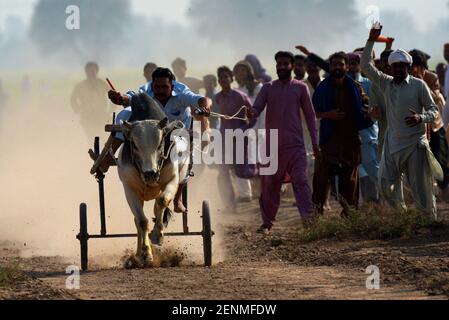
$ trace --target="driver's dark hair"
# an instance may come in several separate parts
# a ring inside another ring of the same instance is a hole
[[[276,62],[279,58],[289,58],[292,64],[294,64],[295,60],[293,53],[286,51],[280,51],[276,53],[274,58]]]
[[[170,82],[172,82],[176,80],[176,79],[174,75],[170,69],[158,67],[152,74],[152,78],[153,82],[156,78],[168,78]]]
[[[337,52],[333,54],[329,57],[329,63],[332,64],[332,60],[335,59],[343,59],[347,65],[349,63],[349,59],[348,55],[344,52],[340,51],[342,52]]]

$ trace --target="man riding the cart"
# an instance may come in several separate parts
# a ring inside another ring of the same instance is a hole
[[[184,123],[185,128],[189,129],[191,125],[192,117],[191,107],[196,107],[204,111],[200,114],[208,115],[212,104],[211,99],[192,93],[188,87],[181,83],[175,81],[175,77],[169,69],[165,68],[158,68],[153,72],[152,81],[141,87],[138,92],[144,92],[154,99],[157,104],[161,107],[170,121],[180,120]],[[111,134],[101,154],[95,159],[95,163],[91,170],[91,174],[100,171],[104,173],[108,171],[109,167],[115,163],[115,153],[124,141],[124,135],[120,132]],[[137,94],[131,91],[124,95],[114,90],[110,90],[108,93],[109,98],[114,104],[126,107],[117,116],[115,123],[119,125],[131,118],[132,112],[131,106],[133,98],[136,98]],[[174,211],[178,213],[182,213],[187,211],[181,200],[182,190],[186,183],[182,183],[179,187],[174,200]],[[193,118],[202,122],[202,127],[207,128],[207,121],[205,116],[200,116],[193,112]]]

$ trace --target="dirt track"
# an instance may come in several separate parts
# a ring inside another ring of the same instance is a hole
[[[188,259],[180,267],[137,270],[126,270],[120,265],[124,248],[117,249],[114,257],[104,257],[91,250],[91,271],[81,274],[81,290],[66,291],[66,266],[80,262],[78,257],[30,256],[22,255],[23,243],[11,243],[4,232],[10,233],[20,239],[38,238],[41,249],[51,249],[57,252],[78,252],[78,244],[74,239],[78,222],[76,208],[81,201],[89,203],[90,212],[94,212],[97,200],[96,185],[85,169],[92,165],[85,152],[86,146],[80,144],[78,134],[80,129],[66,109],[59,108],[66,103],[65,98],[54,104],[54,117],[48,117],[39,108],[23,109],[19,116],[9,113],[8,121],[15,124],[2,135],[8,137],[14,136],[16,151],[13,158],[1,158],[7,163],[14,163],[19,168],[28,168],[28,159],[33,158],[36,162],[32,180],[27,170],[2,172],[2,183],[15,188],[4,188],[2,195],[13,206],[2,207],[2,231],[0,235],[0,265],[17,261],[26,273],[26,279],[8,287],[0,287],[0,299],[389,299],[421,299],[449,297],[449,233],[423,234],[413,239],[401,239],[394,241],[322,241],[309,244],[299,243],[295,228],[299,220],[296,208],[291,205],[293,199],[285,199],[279,215],[280,220],[271,236],[265,237],[254,233],[260,222],[257,202],[240,207],[239,214],[219,218],[216,212],[213,221],[227,221],[216,228],[224,238],[219,241],[220,246],[214,248],[216,264],[211,268],[203,268],[198,260],[194,266]],[[120,227],[119,231],[134,231],[133,229],[123,230],[123,223],[133,225],[129,209],[124,201],[122,188],[116,177],[109,175],[107,188],[108,206],[112,221],[108,220],[108,227]],[[381,291],[368,291],[365,286],[366,277],[365,270],[369,265],[378,265],[381,273]],[[199,203],[215,184],[216,177],[196,179],[202,192],[191,203]],[[31,121],[38,122],[42,143],[30,145],[29,125]],[[69,182],[73,185],[62,193],[60,187]],[[54,150],[65,156],[62,160],[54,155]],[[447,204],[442,213],[449,218]],[[92,241],[89,245],[94,249],[99,242]],[[53,118],[69,120],[54,123]],[[16,125],[13,118],[22,119]],[[35,182],[45,182],[45,188]],[[89,218],[91,223],[95,218],[93,213]],[[80,168],[80,170],[70,170],[66,168]],[[5,146],[11,145],[7,138]],[[76,136],[67,136],[70,131]],[[209,199],[213,205],[216,199]]]
[[[224,234],[225,253],[223,261],[208,269],[186,260],[180,267],[126,270],[120,266],[120,258],[116,257],[118,267],[106,268],[93,263],[90,271],[81,274],[81,290],[69,291],[65,290],[66,275],[64,270],[71,261],[61,257],[46,257],[18,258],[19,251],[6,242],[0,250],[1,263],[19,261],[29,278],[9,288],[0,287],[0,298],[7,299],[446,299],[449,295],[449,235],[445,232],[421,235],[413,239],[401,239],[393,241],[322,241],[309,244],[299,243],[295,234],[298,222],[296,209],[291,206],[291,198],[283,203],[279,222],[271,236],[261,236],[254,232],[259,220],[256,202],[240,207],[241,213],[227,219],[233,222],[222,226]],[[366,277],[365,270],[369,265],[378,265],[381,273],[381,289],[372,291],[365,288]]]

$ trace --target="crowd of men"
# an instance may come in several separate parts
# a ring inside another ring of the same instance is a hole
[[[281,51],[274,55],[278,79],[273,81],[255,55],[249,55],[232,67],[220,66],[215,74],[205,75],[202,80],[187,76],[187,66],[185,60],[178,58],[172,62],[172,70],[149,63],[144,66],[144,76],[147,82],[138,90],[152,96],[166,112],[169,120],[182,120],[188,127],[191,117],[203,121],[203,129],[215,128],[221,131],[252,128],[278,131],[278,169],[275,174],[258,176],[257,166],[241,165],[219,165],[219,189],[224,201],[235,211],[235,203],[254,200],[251,180],[260,180],[259,201],[263,223],[257,231],[268,234],[275,223],[284,184],[291,183],[299,212],[306,225],[326,210],[331,193],[336,195],[342,207],[341,215],[346,217],[351,207],[357,208],[362,202],[375,202],[406,209],[404,192],[409,193],[416,208],[437,219],[436,195],[441,201],[449,200],[449,152],[448,143],[449,107],[445,100],[449,98],[449,69],[447,64],[438,64],[435,73],[430,71],[428,62],[431,57],[421,50],[408,51],[393,48],[394,39],[381,36],[382,27],[378,25],[371,30],[365,46],[348,53],[338,51],[325,60],[302,45],[295,47],[305,55],[295,55],[288,51]],[[108,96],[113,103],[129,108],[137,95],[131,91],[124,95],[110,89]],[[233,119],[210,117],[209,125],[203,117],[197,117],[187,111],[190,107],[229,116],[236,115]],[[72,104],[76,110],[82,108],[82,83],[75,90]],[[377,59],[374,51],[374,43],[386,43],[386,47]],[[264,139],[270,146],[270,136],[260,129],[258,139]],[[182,203],[175,201],[175,212],[185,212]],[[118,119],[118,123],[130,118],[125,109]],[[449,64],[449,43],[444,48],[444,57]],[[90,81],[105,92],[104,83]],[[107,158],[101,170],[108,171]],[[114,152],[122,143],[113,143]],[[248,157],[255,154],[249,150]]]

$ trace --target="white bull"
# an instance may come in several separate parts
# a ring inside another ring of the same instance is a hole
[[[154,244],[161,245],[163,240],[164,222],[164,212],[173,200],[179,185],[187,177],[189,157],[187,153],[187,139],[177,136],[170,144],[170,137],[175,130],[182,128],[182,123],[178,122],[169,123],[167,118],[160,120],[147,120],[130,123],[125,121],[122,125],[122,131],[127,141],[120,152],[118,160],[118,174],[123,184],[126,198],[134,217],[138,235],[136,256],[144,265],[148,265],[153,259],[149,236]],[[154,208],[155,224],[153,229],[149,235],[149,222],[143,210],[144,202],[155,200]],[[184,155],[179,158],[169,156],[181,153]]]

